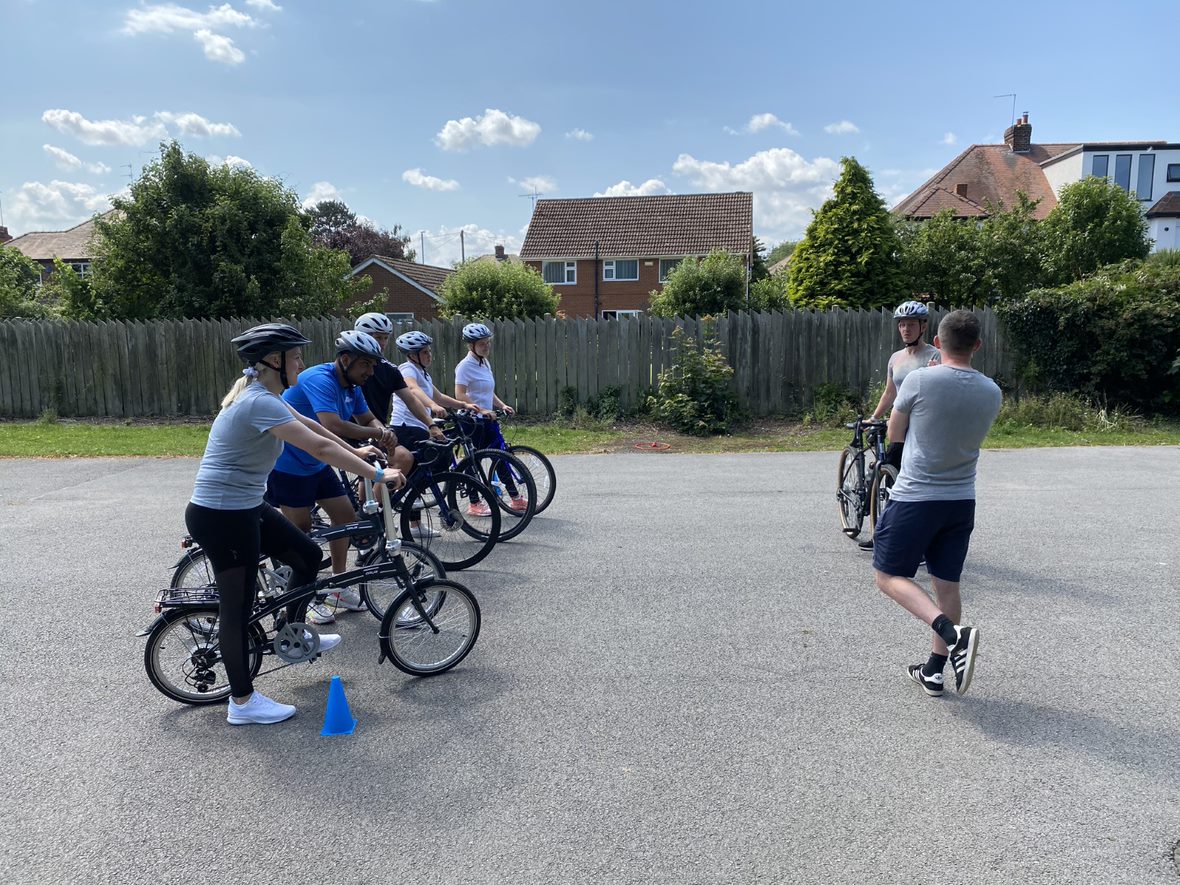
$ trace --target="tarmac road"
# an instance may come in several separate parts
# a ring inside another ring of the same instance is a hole
[[[832,453],[707,456],[644,453],[557,458],[558,498],[524,535],[457,577],[477,594],[485,616],[480,641],[465,663],[440,678],[412,679],[377,659],[376,621],[363,612],[340,619],[345,643],[322,660],[261,678],[263,691],[299,706],[299,716],[280,726],[230,728],[223,707],[193,709],[168,701],[146,681],[137,630],[150,621],[153,593],[167,584],[196,467],[194,460],[0,461],[0,585],[6,605],[0,644],[0,731],[6,764],[0,770],[0,867],[7,882],[616,883],[1176,883],[1173,847],[1180,838],[1180,701],[1176,526],[1180,520],[1180,449],[1103,449],[986,451],[981,462],[976,534],[964,579],[966,621],[982,627],[981,657],[969,695],[929,699],[905,679],[903,665],[924,658],[929,631],[872,588],[870,559],[837,529]],[[359,729],[350,737],[319,738],[330,675],[342,675]]]

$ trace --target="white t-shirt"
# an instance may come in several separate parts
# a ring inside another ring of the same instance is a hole
[[[434,387],[431,377],[422,369],[408,360],[397,367],[400,373],[404,379],[412,379],[425,394],[429,398],[433,397]],[[417,427],[421,429],[428,430],[427,426],[414,415],[400,397],[394,397],[390,424],[394,426],[403,425]]]
[[[485,360],[481,362],[470,352],[456,367],[455,372],[456,385],[466,385],[467,391],[467,399],[482,408],[490,410],[494,408],[494,398],[495,380],[489,362]]]

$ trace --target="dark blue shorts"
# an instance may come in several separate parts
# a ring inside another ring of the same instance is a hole
[[[884,574],[913,578],[921,561],[925,557],[929,574],[944,581],[956,582],[960,580],[974,524],[975,500],[906,501],[890,500],[877,524],[873,540],[873,567]]]
[[[267,500],[274,506],[285,506],[295,508],[311,508],[316,501],[345,496],[346,492],[337,472],[333,468],[326,466],[318,472],[307,476],[288,473],[273,469],[267,480]]]

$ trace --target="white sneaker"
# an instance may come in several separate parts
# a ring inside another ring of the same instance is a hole
[[[324,603],[314,603],[308,606],[306,617],[306,622],[315,625],[321,625],[333,623],[335,620],[335,616],[331,609],[327,607]]]
[[[362,611],[366,608],[357,590],[348,588],[337,593],[329,594],[323,603],[332,611]]]
[[[324,634],[320,633],[319,638],[320,643],[318,651],[320,655],[334,648],[340,644],[342,640],[341,636],[337,634]]]
[[[437,538],[441,536],[441,533],[429,526],[424,526],[420,524],[410,526],[410,532],[413,537],[419,540],[424,540]]]
[[[290,718],[295,715],[296,709],[293,705],[281,704],[255,691],[244,704],[239,705],[230,698],[227,722],[232,725],[257,724],[274,724]]]

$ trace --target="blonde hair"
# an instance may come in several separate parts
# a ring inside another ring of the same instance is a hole
[[[258,380],[264,372],[273,372],[274,370],[264,363],[276,354],[268,354],[266,358],[254,364],[246,370],[253,369],[254,373],[249,375],[244,372],[233,384],[221,401],[221,409],[227,408],[238,399],[250,384]],[[278,353],[280,361],[284,358],[284,354]]]

